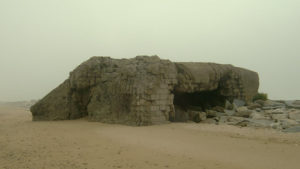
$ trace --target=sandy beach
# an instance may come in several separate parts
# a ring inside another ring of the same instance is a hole
[[[31,122],[31,113],[27,110],[10,106],[0,106],[0,169],[100,169],[122,168],[126,169],[130,168],[135,169],[165,168],[180,169],[186,168],[193,169],[298,169],[299,168],[300,146],[300,133],[284,133],[267,129],[240,128],[233,126],[190,123],[174,123],[162,125],[142,127],[136,127],[89,122],[85,119],[65,121],[49,121]]]

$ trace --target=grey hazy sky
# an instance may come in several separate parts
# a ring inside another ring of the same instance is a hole
[[[41,98],[68,77],[69,72],[82,62],[93,56],[110,56],[116,58],[128,58],[143,54],[152,55],[156,54],[162,58],[174,61],[195,61],[227,63],[257,71],[260,76],[260,91],[268,93],[271,99],[300,99],[300,0],[47,0],[0,0],[0,100],[9,101]]]

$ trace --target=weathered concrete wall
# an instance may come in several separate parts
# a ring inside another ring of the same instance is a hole
[[[93,57],[80,65],[76,69],[70,73],[70,77],[63,83],[34,105],[31,109],[33,120],[54,120],[73,119],[88,116],[90,120],[111,123],[118,123],[132,125],[150,125],[168,122],[170,116],[173,116],[175,112],[173,102],[174,92],[184,92],[189,93],[210,90],[220,89],[221,94],[229,98],[238,98],[248,100],[257,93],[258,85],[258,77],[257,73],[228,65],[224,65],[208,63],[173,63],[168,60],[162,60],[155,56],[137,56],[136,58],[130,59],[112,59],[108,57]]]
[[[193,92],[210,91],[214,90],[219,89],[222,95],[232,99],[236,98],[241,99],[247,101],[251,101],[252,98],[257,92],[259,84],[258,74],[255,72],[241,68],[235,67],[231,65],[224,65],[212,63],[175,63],[178,73],[178,85],[175,86],[175,91],[192,93]]]

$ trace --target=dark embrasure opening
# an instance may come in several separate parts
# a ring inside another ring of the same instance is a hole
[[[205,111],[212,108],[216,106],[219,106],[224,107],[226,98],[220,94],[219,90],[213,90],[211,91],[207,91],[188,93],[178,92],[174,92],[174,99],[173,103],[175,108],[175,114],[171,115],[170,116],[170,121],[182,121],[193,120],[193,117],[190,117],[190,111]]]

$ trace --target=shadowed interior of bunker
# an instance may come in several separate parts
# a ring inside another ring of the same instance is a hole
[[[226,99],[226,97],[221,95],[219,89],[218,89],[210,91],[194,92],[190,93],[180,92],[173,91],[174,96],[174,100],[173,102],[175,110],[175,114],[174,115],[170,115],[170,119],[169,120],[173,122],[177,122],[189,120],[194,120],[194,117],[191,117],[191,115],[189,111],[205,111],[212,108],[216,106],[219,106],[224,107]]]

